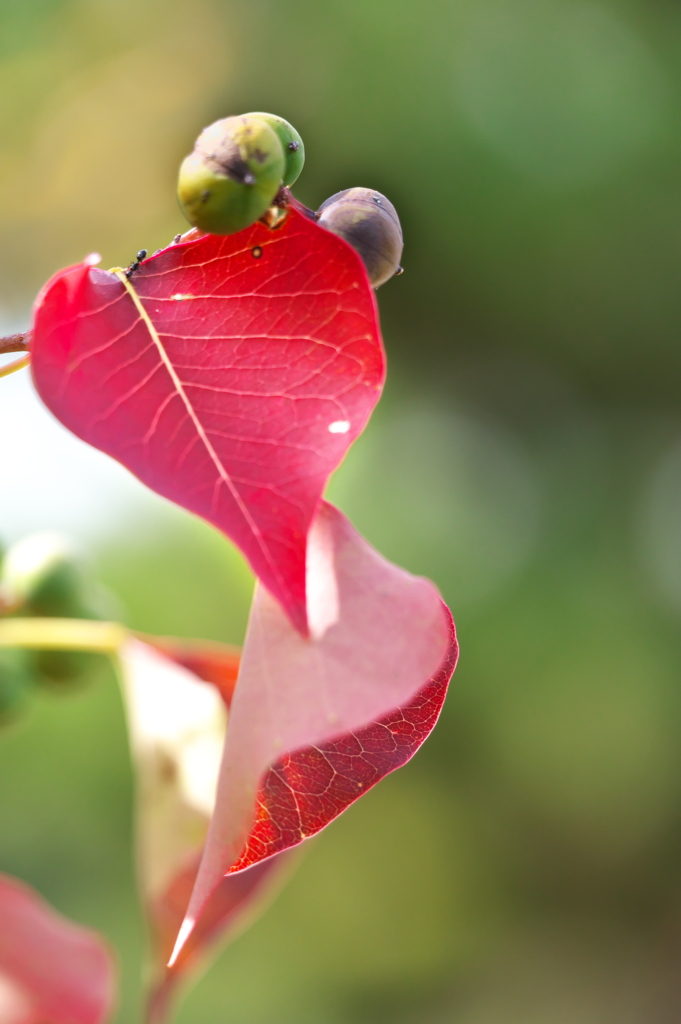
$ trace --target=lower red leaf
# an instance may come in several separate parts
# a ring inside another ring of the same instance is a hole
[[[311,529],[308,544],[308,607],[311,636],[301,637],[280,607],[262,587],[257,589],[229,719],[216,803],[197,880],[170,963],[176,964],[201,924],[223,882],[314,835],[387,774],[408,761],[431,732],[441,709],[458,651],[452,618],[434,586],[387,562],[361,538],[338,510],[323,502]]]
[[[256,817],[243,853],[218,884],[187,941],[152,993],[149,1006],[148,1024],[166,1020],[168,1002],[179,979],[205,957],[206,947],[225,937],[259,906],[276,886],[288,865],[287,851],[317,833],[388,774],[409,762],[436,725],[459,654],[453,620],[446,608],[450,629],[449,652],[439,671],[408,704],[363,729],[345,735],[317,747],[306,747],[281,759],[266,772],[258,795]],[[175,881],[156,914],[157,927],[166,939],[177,933],[189,901],[199,865],[199,857],[195,865]],[[172,941],[165,949],[166,957],[172,953]]]
[[[256,818],[243,853],[229,871],[237,872],[296,845],[318,832],[388,774],[407,763],[427,738],[437,722],[455,666],[458,651],[453,621],[447,608],[451,627],[451,645],[446,659],[439,671],[408,704],[365,728],[320,745],[296,751],[280,760],[267,771],[258,794]]]

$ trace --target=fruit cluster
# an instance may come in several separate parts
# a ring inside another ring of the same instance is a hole
[[[268,113],[257,112],[218,120],[203,130],[197,139],[193,151],[181,164],[178,185],[178,199],[185,216],[194,227],[211,234],[229,235],[248,227],[264,216],[273,205],[285,205],[287,190],[298,178],[304,165],[304,144],[298,132],[284,119]],[[315,215],[320,225],[341,237],[356,249],[365,264],[372,285],[376,288],[401,271],[399,263],[403,247],[402,230],[396,210],[387,198],[374,190],[363,188],[352,188],[336,193],[324,202]]]
[[[106,617],[108,596],[92,581],[85,559],[67,538],[55,533],[46,532],[30,535],[11,547],[2,560],[0,575],[0,615],[76,619],[97,619]],[[95,666],[99,655],[86,652],[0,648],[0,723],[22,709],[35,685],[60,688],[85,682]]]

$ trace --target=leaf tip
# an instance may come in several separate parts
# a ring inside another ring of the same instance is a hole
[[[182,949],[192,932],[196,923],[195,917],[186,917],[179,930],[176,942],[167,964],[168,969],[172,969],[176,963]]]

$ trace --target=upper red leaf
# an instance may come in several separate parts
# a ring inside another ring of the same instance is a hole
[[[84,264],[61,271],[41,291],[35,309],[32,362],[37,389],[50,410],[77,435],[119,460],[157,492],[213,523],[239,545],[258,577],[283,605],[299,630],[306,632],[305,548],[308,529],[327,480],[364,426],[380,394],[384,376],[384,360],[374,296],[359,256],[344,242],[291,207],[283,223],[274,230],[259,222],[232,237],[203,236],[171,246],[145,261],[126,287],[120,276]]]

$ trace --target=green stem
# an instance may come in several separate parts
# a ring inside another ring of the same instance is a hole
[[[45,650],[74,650],[116,655],[129,636],[128,629],[117,623],[75,619],[41,618],[18,618],[0,620],[0,647],[18,647]]]

